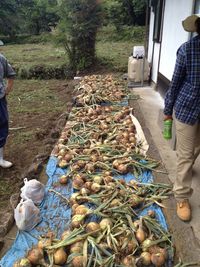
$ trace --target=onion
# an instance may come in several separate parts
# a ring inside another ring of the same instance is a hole
[[[70,203],[72,207],[73,204],[77,204],[77,197],[80,196],[80,193],[78,192],[74,193],[73,193],[70,198]]]
[[[151,217],[151,218],[155,218],[155,214],[156,215],[154,210],[148,210],[147,215]]]
[[[124,266],[131,267],[135,267],[136,265],[135,264],[135,260],[134,256],[128,255],[130,256],[126,256],[126,257],[122,259],[122,263]]]
[[[72,160],[72,155],[68,153],[69,154],[65,154],[64,159],[65,160],[68,162],[70,162],[71,158]]]
[[[68,165],[67,161],[65,160],[61,160],[58,165],[60,168],[66,168]]]
[[[126,174],[128,171],[127,165],[123,164],[119,164],[119,165],[116,169],[122,174]]]
[[[93,181],[96,183],[101,184],[103,180],[104,179],[100,176],[97,175],[93,177]]]
[[[148,251],[149,249],[152,245],[152,239],[148,238],[149,239],[144,240],[142,244],[142,250],[144,251]]]
[[[114,160],[112,164],[114,168],[118,168],[119,164],[120,166],[120,162],[117,158],[116,160]]]
[[[89,190],[91,190],[92,182],[88,182],[90,181],[86,182],[85,181],[84,187]]]
[[[151,254],[148,252],[142,252],[140,256],[140,262],[145,266],[149,266],[151,263]]]
[[[144,199],[141,197],[137,195],[133,194],[130,196],[129,202],[133,208],[134,208],[138,207],[141,203],[142,205],[142,203]]]
[[[113,181],[113,177],[109,175],[106,175],[103,179],[105,184],[107,184]]]
[[[109,225],[111,229],[112,225],[113,226],[112,220],[109,218],[105,218],[100,221],[99,225],[101,229],[101,230],[105,230]]]
[[[59,179],[60,184],[67,184],[68,180],[68,176],[66,175],[62,175]]]
[[[143,243],[146,238],[146,233],[143,228],[144,227],[140,226],[139,227],[136,232],[136,234],[135,232],[136,238],[141,245],[142,241]]]
[[[79,178],[74,178],[72,184],[74,189],[75,189],[79,190],[83,187],[84,183],[83,179]]]
[[[165,264],[165,257],[163,253],[159,252],[160,253],[153,253],[151,256],[151,261],[156,267],[160,267],[163,266],[164,262]]]
[[[63,232],[61,236],[61,240],[63,240],[67,238],[71,233],[71,231],[69,230],[67,230]]]
[[[46,263],[44,261],[44,257],[43,250],[39,248],[35,248],[31,249],[28,253],[27,259],[29,260],[31,264],[35,265],[39,265],[39,264],[47,266],[46,265]]]
[[[85,167],[85,170],[89,172],[90,173],[94,172],[95,169],[93,164],[91,163],[87,163]]]
[[[54,258],[54,263],[60,265],[62,265],[66,263],[67,259],[67,255],[63,248],[62,247],[58,249],[57,249],[53,256]]]
[[[83,222],[83,221],[85,217],[85,215],[75,215],[72,217],[71,224],[72,228],[79,228]]]
[[[87,214],[89,209],[85,206],[84,205],[80,205],[78,206],[77,206],[75,210],[75,214],[83,215]]]
[[[92,183],[91,188],[92,191],[96,193],[100,191],[101,190],[101,186],[97,183]]]
[[[86,228],[86,232],[88,233],[93,232],[99,230],[100,230],[100,225],[98,223],[94,222],[91,222],[87,224]],[[95,236],[98,235],[96,234],[98,233],[94,233],[90,235]]]
[[[82,256],[75,256],[72,260],[72,267],[83,267],[84,261],[84,257]]]
[[[30,262],[27,258],[22,258],[22,259],[14,263],[13,267],[31,267],[32,266]]]
[[[86,164],[87,163],[83,160],[78,160],[76,164],[81,168],[84,168]]]
[[[80,189],[80,194],[83,196],[87,196],[90,192],[90,190],[86,188],[84,188],[84,187]]]
[[[80,241],[73,243],[70,247],[70,253],[82,253],[83,249],[83,247],[84,241]]]
[[[39,249],[43,249],[48,246],[51,246],[51,239],[47,238],[49,239],[45,238],[41,238],[43,239],[40,239],[37,245],[37,246]]]
[[[122,204],[119,199],[114,199],[110,202],[109,206],[112,207],[116,207],[121,205]]]
[[[93,162],[97,162],[99,157],[95,154],[93,154],[90,156],[90,160]]]
[[[123,250],[123,252],[126,254],[124,255],[129,255],[133,253],[137,246],[136,242],[133,241],[135,240],[131,240],[128,238],[124,238],[123,241],[122,245],[125,243],[127,243],[127,245]]]

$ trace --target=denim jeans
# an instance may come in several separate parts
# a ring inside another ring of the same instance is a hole
[[[0,99],[0,148],[4,146],[5,145],[8,134],[8,117],[7,102],[5,97]]]

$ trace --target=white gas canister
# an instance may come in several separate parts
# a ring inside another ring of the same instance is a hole
[[[128,61],[128,79],[131,81],[138,83],[143,81],[147,81],[149,77],[149,66],[148,61],[144,58],[135,58],[131,56]],[[143,65],[144,63],[144,67]]]

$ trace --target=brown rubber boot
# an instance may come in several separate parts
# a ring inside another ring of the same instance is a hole
[[[189,202],[189,200],[185,199],[187,200],[178,201],[177,204],[177,214],[179,218],[183,221],[190,221],[191,219],[191,208]]]

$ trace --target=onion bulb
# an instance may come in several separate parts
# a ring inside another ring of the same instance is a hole
[[[88,214],[87,213],[89,209],[84,205],[80,205],[76,207],[75,212],[76,216],[77,214],[82,215]]]
[[[96,183],[93,183],[91,186],[91,190],[96,193],[100,191],[101,187],[100,184]]]
[[[100,225],[97,223],[95,222],[91,222],[87,224],[86,228],[86,232],[88,233],[93,232],[99,230],[100,230]],[[96,236],[97,233],[93,233],[95,234],[91,234],[91,235]]]
[[[151,256],[151,261],[156,267],[160,267],[164,265],[165,261],[165,257],[163,253],[159,252],[160,253],[153,253]]]
[[[136,265],[135,264],[135,260],[134,256],[130,255],[128,256],[126,256],[126,257],[122,259],[122,263],[124,266],[131,267],[135,267]]]
[[[51,246],[51,239],[47,238],[41,238],[38,243],[37,246],[39,249],[43,249],[48,246]]]
[[[28,254],[27,259],[29,260],[31,264],[36,265],[43,264],[41,265],[46,265],[46,263],[44,261],[44,257],[43,250],[39,248],[34,248],[32,249],[28,252]]]
[[[79,214],[75,215],[72,217],[71,224],[72,228],[79,228],[83,222],[85,217],[85,215],[77,215]]]
[[[105,218],[101,220],[99,224],[99,225],[101,229],[101,230],[105,230],[109,225],[110,227],[111,228],[113,224],[111,219],[109,218]]]
[[[69,230],[67,230],[63,232],[61,236],[61,240],[63,240],[67,238],[71,233],[71,231]]]
[[[72,265],[72,267],[83,267],[84,259],[84,257],[82,256],[76,256],[74,257],[73,258],[71,263]]]
[[[63,248],[62,247],[58,249],[57,249],[53,256],[54,258],[54,263],[60,265],[62,265],[66,263],[67,259],[67,255]]]
[[[136,232],[136,234],[135,232],[136,238],[140,244],[145,241],[146,237],[146,233],[143,228],[144,227],[140,226],[139,227]]]
[[[142,252],[140,256],[140,261],[143,265],[141,266],[145,265],[143,266],[149,266],[151,263],[151,254],[148,252]]]
[[[82,253],[83,249],[83,247],[84,241],[80,241],[73,243],[70,247],[70,253]]]
[[[61,160],[58,165],[60,168],[66,168],[68,165],[67,161],[65,160]]]
[[[31,267],[32,266],[30,262],[27,258],[22,258],[22,259],[14,263],[13,267]]]
[[[59,179],[60,184],[67,184],[68,180],[68,176],[64,175],[62,175]]]
[[[95,183],[101,184],[103,180],[104,179],[100,176],[97,175],[93,177],[94,184]]]

